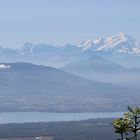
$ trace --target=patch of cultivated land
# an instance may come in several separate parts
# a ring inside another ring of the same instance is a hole
[[[106,111],[106,112],[110,111],[114,111],[114,107],[116,111],[122,111],[126,110],[126,106],[129,104],[133,104],[134,100],[133,98],[128,98],[130,99],[123,97],[124,98],[117,97],[113,97],[107,96],[109,97],[104,97],[92,95],[88,96],[84,95],[80,96],[59,96],[55,95],[57,96],[0,96],[0,112],[7,111],[9,112],[14,111],[12,112],[19,111],[37,111],[56,112],[99,112]],[[135,98],[135,103],[139,103],[139,98]]]

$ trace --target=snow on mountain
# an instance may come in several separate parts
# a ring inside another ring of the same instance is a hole
[[[79,44],[78,47],[81,47],[85,49],[90,48],[94,45],[94,42],[91,40],[86,40],[88,41],[84,41]]]
[[[6,69],[12,67],[10,65],[0,64],[0,69]]]
[[[100,52],[111,52],[124,53],[135,54],[139,54],[140,52],[140,48],[137,42],[134,38],[130,36],[125,34],[126,33],[119,33],[117,35],[105,38],[102,38],[100,37],[94,40],[89,40],[83,41],[77,45],[74,45],[69,43],[65,43],[57,46],[46,44],[39,44],[25,43],[23,47],[22,46],[21,51],[24,55],[24,53],[28,54],[37,53],[41,53],[60,52],[72,52],[79,51],[83,53],[87,51]]]
[[[96,51],[94,52],[99,51],[97,52],[104,51],[106,52],[111,51],[123,53],[130,53],[128,54],[135,53],[140,53],[140,49],[139,45],[138,45],[136,40],[134,38],[123,33],[120,33],[115,36],[113,36],[105,38],[98,38],[95,40],[89,40],[81,42],[78,46],[82,48],[82,52],[89,50]]]
[[[52,45],[48,44],[38,44],[28,43],[29,42],[25,43],[21,49],[20,53],[23,54],[30,54],[39,53],[43,53],[52,51],[56,51],[55,50],[56,47]]]
[[[97,53],[104,52],[118,53],[133,54],[140,54],[140,43],[138,42],[132,37],[122,32],[122,33],[117,34],[117,35],[105,38],[102,38],[100,37],[94,40],[87,40],[83,41],[77,45],[69,44],[71,43],[66,43],[55,46],[56,45],[46,44],[41,44],[43,43],[38,44],[28,43],[28,42],[24,44],[22,48],[18,49],[5,48],[1,47],[0,48],[0,54],[22,54],[20,55],[29,54],[27,55],[33,54],[37,54],[44,53],[42,54],[51,53],[57,53],[61,54],[62,53],[66,53],[75,54],[75,52],[78,53],[91,52],[89,53],[95,52],[99,52]]]
[[[139,54],[140,52],[140,48],[134,47],[133,50],[134,53]]]
[[[140,62],[140,43],[139,43],[132,37],[123,33],[122,33],[117,34],[117,35],[105,38],[100,37],[94,40],[87,40],[82,42],[77,45],[66,43],[59,45],[55,45],[39,43],[38,44],[30,43],[25,43],[22,47],[18,49],[6,48],[0,47],[0,62],[21,62],[19,61],[29,62],[37,64],[40,64],[47,65],[59,68],[65,65],[66,64],[71,63],[73,62],[87,59],[94,55],[98,55],[108,59],[112,60],[117,63],[127,67],[140,67],[139,60]]]

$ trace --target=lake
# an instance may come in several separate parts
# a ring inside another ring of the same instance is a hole
[[[5,113],[0,113],[0,123],[16,123],[33,122],[50,122],[67,121],[72,121],[85,120],[89,119],[106,118],[116,118],[120,117],[125,113],[123,112],[106,112],[90,113],[58,113],[42,112],[3,112]]]

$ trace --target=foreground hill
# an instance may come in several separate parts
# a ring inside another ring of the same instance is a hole
[[[38,136],[50,136],[54,139],[52,140],[86,140],[116,140],[116,135],[114,132],[112,124],[111,124],[113,119],[97,119],[93,120],[80,121],[62,122],[58,122],[42,123],[33,123],[13,124],[1,124],[0,127],[0,140],[10,140],[8,139],[1,139],[2,137],[7,138],[13,138],[13,140],[18,140],[15,138],[23,139],[27,138],[32,137],[32,138]]]

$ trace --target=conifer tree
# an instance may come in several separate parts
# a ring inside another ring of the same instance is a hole
[[[113,121],[113,125],[115,129],[115,131],[116,133],[121,135],[121,140],[124,140],[124,134],[128,134],[131,129],[131,124],[129,120],[125,118],[121,118],[117,119]]]
[[[134,139],[137,140],[138,138],[138,132],[140,129],[140,108],[138,107],[132,107],[128,106],[128,111],[129,112],[125,113],[125,118],[129,119],[129,121],[130,119],[132,123],[133,121],[131,128],[132,133],[134,133]]]

